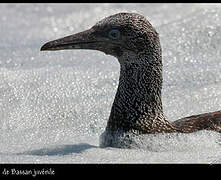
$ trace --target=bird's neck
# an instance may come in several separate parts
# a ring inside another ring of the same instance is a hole
[[[151,56],[140,58],[142,57],[133,57],[133,60],[123,59],[118,59],[121,65],[119,83],[117,91],[111,111],[111,112],[107,126],[107,130],[120,130],[127,131],[134,130],[143,131],[142,129],[148,130],[147,126],[151,127],[155,120],[164,122],[166,121],[164,117],[163,112],[161,97],[162,81],[162,66],[161,55],[154,57],[156,56],[150,57]],[[141,62],[139,64],[136,62]]]

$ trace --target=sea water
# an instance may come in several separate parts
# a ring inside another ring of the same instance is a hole
[[[40,47],[48,41],[79,32],[91,27],[98,21],[107,16],[120,12],[134,12],[142,14],[149,20],[159,33],[163,52],[163,75],[164,79],[162,96],[164,112],[170,122],[186,116],[220,110],[221,98],[221,6],[216,4],[116,4],[0,4],[0,32],[1,36],[0,51],[0,163],[148,163],[221,163],[221,137],[219,133],[205,130],[189,134],[143,135],[139,148],[135,147],[131,149],[111,148],[99,148],[99,137],[105,128],[118,84],[119,72],[119,65],[116,59],[101,52],[88,50],[77,50],[46,52],[40,52]]]

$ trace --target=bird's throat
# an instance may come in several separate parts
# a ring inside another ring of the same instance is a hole
[[[162,68],[156,68],[152,65],[146,63],[147,65],[132,63],[121,63],[121,68],[120,73],[119,84],[111,111],[107,126],[107,130],[117,131],[120,130],[126,131],[135,130],[141,130],[140,124],[145,123],[149,120],[153,119],[157,116],[162,116],[163,114],[161,98],[162,80]]]

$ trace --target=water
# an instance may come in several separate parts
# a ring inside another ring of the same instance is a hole
[[[220,110],[221,98],[221,63],[220,58],[221,52],[220,48],[221,40],[221,6],[216,4],[0,4],[0,32],[1,36],[0,53],[0,163],[123,163],[221,163],[220,134],[212,131],[204,131],[188,134],[144,135],[140,143],[141,147],[132,149],[106,148],[99,148],[99,136],[104,131],[118,83],[119,71],[119,65],[116,59],[101,52],[86,50],[47,52],[40,52],[40,48],[45,42],[87,29],[103,18],[112,14],[120,12],[136,12],[145,16],[159,32],[163,51],[164,74],[163,93],[163,105],[165,113],[169,120],[173,121],[184,116]]]

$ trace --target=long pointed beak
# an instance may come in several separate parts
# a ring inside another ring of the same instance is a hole
[[[96,39],[94,35],[92,35],[93,31],[94,30],[90,29],[73,35],[68,36],[55,40],[48,42],[42,46],[40,50],[43,51],[63,50],[66,49],[94,49],[94,50],[98,49],[97,45],[100,44],[98,40]]]

